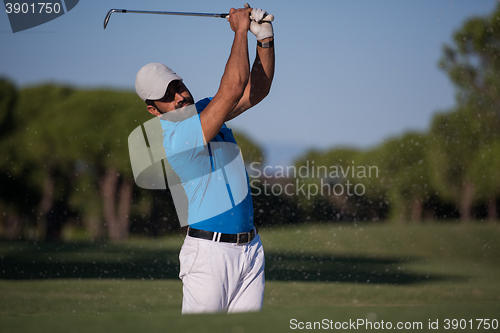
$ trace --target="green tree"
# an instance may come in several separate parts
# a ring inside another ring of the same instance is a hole
[[[0,234],[9,239],[18,239],[23,237],[23,230],[26,223],[33,219],[35,215],[32,211],[30,205],[31,201],[36,200],[37,194],[22,175],[27,172],[26,165],[16,158],[12,158],[11,152],[17,148],[8,139],[11,134],[15,131],[18,125],[15,120],[15,109],[18,99],[18,92],[14,84],[9,80],[5,78],[0,78],[0,151],[2,151],[0,158],[0,200]]]
[[[372,170],[367,177],[359,179],[360,183],[364,185],[365,189],[364,200],[364,206],[366,206],[368,218],[375,221],[387,218],[389,202],[389,191],[393,183],[393,178],[390,172],[384,167],[384,149],[383,145],[378,145],[362,151],[360,153],[357,157],[357,163],[362,166],[367,170]]]
[[[6,78],[0,78],[0,140],[8,135],[14,128],[14,111],[18,96],[17,90],[15,86],[11,81]]]
[[[330,179],[329,186],[335,186],[335,184],[341,184],[343,189],[342,195],[336,195],[339,193],[334,191],[334,187],[326,199],[333,203],[338,210],[340,215],[349,220],[353,220],[366,219],[370,203],[355,195],[354,187],[361,183],[364,189],[363,196],[367,195],[365,187],[370,178],[367,178],[367,173],[360,173],[361,169],[369,170],[364,164],[363,156],[364,152],[355,148],[343,147],[329,150],[324,154],[320,160],[320,164],[328,167],[336,173],[330,173],[331,176],[339,175],[336,178]]]
[[[66,122],[64,130],[59,134],[65,138],[64,143],[57,148],[66,151],[70,154],[73,161],[79,165],[81,186],[87,189],[86,199],[82,198],[83,193],[74,193],[73,203],[77,204],[85,214],[88,227],[93,231],[93,236],[97,238],[103,237],[99,219],[102,217],[109,238],[114,241],[125,240],[129,235],[130,218],[134,185],[127,142],[129,134],[138,126],[151,118],[144,105],[134,93],[109,90],[80,90],[69,99],[65,107],[73,113],[71,120]],[[97,206],[103,211],[100,217]]]
[[[459,104],[474,103],[482,113],[496,113],[500,118],[500,2],[491,15],[484,17],[475,17],[468,20],[454,33],[454,46],[445,45],[440,65],[447,72],[452,82],[458,87],[457,98]]]
[[[488,156],[484,152],[477,154],[482,149],[490,149],[494,142],[499,141],[500,127],[500,6],[499,3],[491,15],[484,17],[474,17],[466,21],[454,34],[454,45],[444,45],[443,55],[440,64],[457,88],[457,111],[447,114],[438,115],[434,118],[431,131],[432,159],[434,164],[433,177],[440,193],[446,198],[453,200],[459,207],[462,220],[471,219],[471,205],[477,199],[485,200],[486,192],[492,194],[479,175],[489,170],[483,156]],[[496,182],[492,174],[489,181]],[[500,186],[499,182],[492,186]]]
[[[427,136],[423,133],[410,132],[396,138],[390,139],[384,142],[381,147],[380,166],[385,179],[387,179],[389,185],[387,189],[390,199],[391,217],[399,221],[420,221],[423,216],[424,204],[432,189],[429,173],[429,167],[427,155]]]
[[[327,150],[323,152],[311,150],[296,160],[294,164],[296,169],[307,167],[310,178],[306,179],[301,179],[306,185],[315,184],[318,186],[323,186],[322,191],[325,200],[334,207],[336,215],[336,219],[357,219],[363,215],[365,207],[361,207],[358,202],[359,198],[355,197],[354,192],[354,186],[361,181],[357,177],[360,165],[360,152],[357,148],[341,147]],[[316,209],[318,203],[322,202],[321,198],[314,197],[310,203],[305,201],[312,198],[301,198],[302,204],[310,209]]]
[[[70,88],[46,85],[22,89],[18,94],[18,99],[13,116],[15,128],[5,139],[4,143],[9,151],[7,157],[9,164],[9,173],[16,179],[17,187],[27,183],[38,195],[40,199],[36,202],[29,201],[29,211],[33,212],[38,229],[38,235],[40,239],[56,240],[60,238],[62,224],[68,214],[66,199],[70,192],[68,167],[72,164],[65,152],[54,148],[62,139],[57,135],[62,125],[59,120],[61,112],[65,112],[64,107],[65,100],[74,92]]]
[[[113,240],[121,240],[128,236],[129,217],[132,200],[133,184],[129,159],[127,142],[128,136],[135,127],[150,118],[134,93],[105,90],[76,90],[66,87],[50,85],[25,88],[20,92],[15,114],[15,121],[18,125],[17,130],[5,140],[10,150],[9,159],[18,161],[11,172],[14,176],[24,179],[35,186],[40,196],[39,202],[31,205],[36,210],[39,237],[55,240],[59,239],[62,226],[67,219],[71,206],[86,216],[85,220],[92,220],[97,238],[102,237],[101,223],[106,225],[108,237]]]
[[[469,171],[469,176],[477,189],[476,200],[487,203],[488,211],[488,218],[490,221],[494,221],[498,219],[497,203],[497,199],[500,195],[500,141],[497,141],[480,149],[476,155]]]
[[[472,206],[474,201],[475,187],[470,175],[469,171],[473,165],[473,161],[477,152],[482,146],[480,138],[481,136],[480,130],[473,126],[473,119],[475,116],[469,109],[461,109],[453,112],[437,114],[432,121],[429,137],[429,161],[431,168],[431,175],[432,183],[438,191],[439,196],[454,203],[459,208],[461,221],[469,221],[472,217]]]
[[[251,165],[254,161],[262,164],[264,163],[264,155],[261,147],[255,142],[247,135],[242,132],[237,131],[233,131],[234,137],[240,148],[244,160],[246,165]]]

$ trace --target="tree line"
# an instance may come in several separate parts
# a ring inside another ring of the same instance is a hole
[[[136,128],[153,117],[146,110],[144,102],[133,92],[108,89],[80,89],[59,85],[47,84],[28,87],[19,90],[7,79],[0,79],[0,148],[2,152],[0,159],[0,236],[12,239],[25,238],[59,240],[65,223],[71,223],[84,227],[92,239],[104,239],[119,240],[126,239],[131,231],[148,235],[157,235],[168,230],[177,228],[178,224],[169,191],[143,190],[134,184],[128,149],[128,135]],[[251,139],[240,133],[235,133],[244,155],[249,160],[262,160],[262,151]]]

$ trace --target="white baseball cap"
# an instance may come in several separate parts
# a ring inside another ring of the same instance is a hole
[[[136,92],[142,100],[146,101],[147,99],[152,100],[157,100],[163,98],[166,92],[166,90],[170,82],[174,80],[178,80],[182,81],[182,78],[171,69],[163,64],[159,63],[149,63],[140,69],[136,76],[135,85]]]

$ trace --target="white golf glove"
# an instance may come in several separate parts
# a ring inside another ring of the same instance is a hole
[[[250,31],[256,36],[257,40],[261,40],[270,37],[274,36],[272,23],[270,23],[272,16],[262,9],[258,9],[254,8],[252,10],[250,18],[251,18]]]

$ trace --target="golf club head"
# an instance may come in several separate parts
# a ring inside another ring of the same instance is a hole
[[[114,12],[120,12],[125,13],[126,11],[127,10],[117,9],[113,9],[109,10],[105,18],[104,23],[104,28],[105,30],[107,26],[111,15]]]

